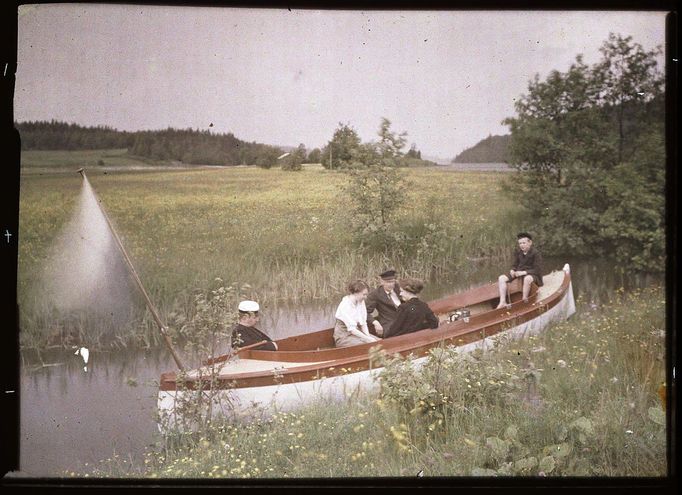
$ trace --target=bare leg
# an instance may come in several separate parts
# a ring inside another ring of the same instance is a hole
[[[507,285],[509,278],[505,275],[500,275],[498,279],[499,299],[499,303],[496,309],[498,309],[506,307],[506,301]]]
[[[526,275],[523,280],[523,301],[527,303],[529,295],[531,284],[533,281],[533,277],[530,275]]]

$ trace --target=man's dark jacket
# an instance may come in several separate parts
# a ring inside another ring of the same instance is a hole
[[[239,348],[245,347],[263,340],[267,340],[269,342],[253,349],[262,350],[276,350],[275,344],[272,341],[267,335],[254,327],[248,327],[237,323],[233,329],[232,334],[232,347]]]
[[[396,307],[390,295],[385,292],[383,286],[379,286],[369,294],[365,302],[367,310],[367,322],[370,333],[376,335],[373,325],[373,321],[379,321],[383,328],[385,335],[396,317],[398,307]],[[400,288],[396,282],[393,291],[399,298]],[[373,314],[375,310],[379,313],[376,317]]]

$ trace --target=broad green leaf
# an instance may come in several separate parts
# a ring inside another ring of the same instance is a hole
[[[572,451],[572,446],[568,443],[561,443],[545,447],[542,452],[546,455],[550,455],[556,458],[562,458],[568,456]]]
[[[518,430],[516,426],[514,425],[509,425],[505,431],[504,435],[505,439],[510,440],[516,440],[518,435]]]
[[[650,407],[648,410],[648,414],[649,418],[655,423],[662,426],[666,426],[666,417],[665,413],[662,408],[658,407]]]
[[[503,476],[509,476],[513,474],[513,464],[510,462],[506,462],[508,463],[503,463],[499,469],[498,467],[497,473],[498,475]]]
[[[534,457],[527,457],[529,458],[518,459],[514,464],[514,466],[517,470],[522,471],[529,470],[533,468],[538,465],[538,460]]]
[[[486,446],[492,450],[494,455],[498,458],[503,458],[507,455],[509,448],[509,443],[503,440],[498,437],[488,437],[486,440]]]
[[[551,472],[555,469],[556,465],[554,457],[550,455],[545,457],[540,461],[539,466],[539,471],[541,471],[547,474]]]
[[[578,430],[583,433],[587,435],[593,435],[593,426],[591,421],[587,417],[582,416],[570,423],[570,427]]]

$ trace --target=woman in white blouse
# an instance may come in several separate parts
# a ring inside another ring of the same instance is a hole
[[[337,347],[343,347],[367,343],[375,342],[381,339],[370,334],[367,325],[367,313],[365,301],[369,292],[369,288],[367,284],[361,280],[357,280],[348,285],[348,295],[344,296],[335,313],[336,321],[334,329],[334,339]]]

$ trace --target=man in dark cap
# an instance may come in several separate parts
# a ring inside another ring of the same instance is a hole
[[[277,344],[273,341],[265,334],[254,326],[259,322],[259,304],[254,301],[241,301],[238,307],[239,315],[239,322],[233,329],[232,333],[231,344],[233,348],[242,348],[265,340],[268,342],[254,349],[261,350],[277,350]]]
[[[514,260],[512,267],[508,274],[499,275],[498,282],[499,294],[500,300],[497,309],[506,306],[507,288],[507,283],[517,278],[523,278],[523,301],[527,302],[532,281],[538,286],[543,286],[542,273],[542,259],[540,254],[533,246],[532,236],[526,232],[522,232],[517,235],[518,248],[515,253]]]
[[[401,303],[400,296],[400,288],[396,280],[396,272],[393,268],[383,271],[379,276],[380,285],[369,294],[366,301],[367,315],[367,321],[370,333],[381,337],[389,329],[397,314],[397,310]]]

